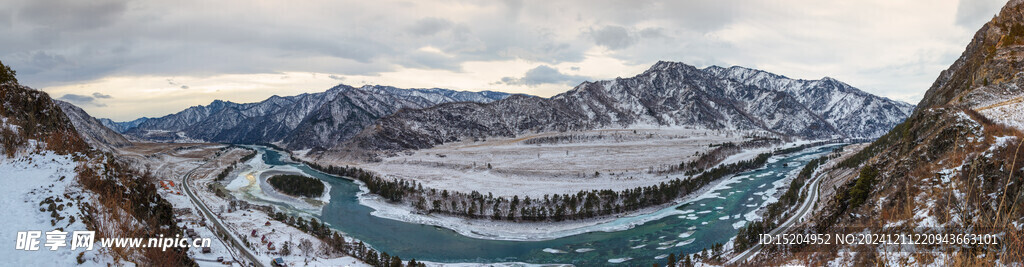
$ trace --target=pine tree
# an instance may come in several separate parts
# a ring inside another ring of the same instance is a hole
[[[16,76],[16,71],[5,65],[1,62],[0,63],[0,84],[10,82],[17,84],[18,82],[15,76]]]
[[[674,253],[670,253],[667,259],[668,259],[668,261],[666,265],[668,267],[675,267],[676,265],[676,259]]]

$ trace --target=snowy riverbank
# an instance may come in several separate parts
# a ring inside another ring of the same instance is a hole
[[[728,188],[728,184],[735,183],[738,178],[730,177],[720,180],[670,204],[651,207],[615,216],[611,216],[582,220],[577,220],[558,222],[519,222],[497,221],[482,219],[469,219],[450,216],[425,214],[417,213],[414,208],[406,205],[388,203],[380,197],[369,193],[365,185],[359,182],[361,191],[358,195],[359,203],[375,210],[370,215],[383,218],[413,223],[437,226],[455,231],[462,235],[474,238],[496,240],[527,241],[538,241],[554,239],[591,232],[613,232],[627,230],[639,225],[671,216],[684,214],[678,207],[682,205],[703,199],[719,197],[720,193],[714,191]]]
[[[330,199],[330,183],[324,183],[325,188],[324,192],[320,197],[314,198],[307,198],[291,196],[278,191],[271,186],[267,181],[268,178],[275,175],[298,175],[307,176],[299,169],[291,165],[277,166],[268,165],[262,161],[263,152],[261,151],[255,158],[244,163],[243,167],[235,173],[234,178],[226,185],[226,189],[230,190],[235,196],[242,199],[260,203],[275,204],[285,204],[293,208],[301,211],[319,215],[322,211],[322,207],[329,203]]]
[[[642,224],[674,215],[685,215],[685,211],[677,209],[679,206],[703,199],[721,197],[719,190],[730,189],[729,185],[739,182],[739,179],[751,179],[746,174],[720,179],[672,203],[647,208],[623,214],[590,219],[558,222],[513,222],[482,219],[470,219],[443,215],[423,214],[416,211],[412,206],[389,203],[381,197],[369,193],[365,185],[357,181],[361,190],[358,196],[359,203],[373,209],[372,216],[413,223],[437,226],[453,230],[462,235],[475,238],[495,240],[530,241],[548,240],[590,232],[611,232],[627,230]],[[726,164],[754,158],[759,154],[769,152],[779,147],[770,147],[745,152],[731,156],[720,164]],[[769,202],[778,188],[786,184],[785,182],[776,182],[765,196]],[[756,212],[742,215],[749,220],[758,218]],[[801,142],[797,144],[788,144],[780,146],[784,148],[806,143]],[[779,157],[771,157],[767,163],[777,162]],[[798,169],[789,174],[794,176]]]

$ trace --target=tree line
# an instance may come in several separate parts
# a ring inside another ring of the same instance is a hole
[[[759,137],[751,140],[744,141],[739,144],[732,142],[726,142],[718,144],[709,144],[708,147],[712,147],[712,150],[705,152],[695,152],[695,156],[699,156],[696,160],[684,161],[677,165],[669,165],[667,168],[657,171],[658,174],[666,174],[682,172],[688,176],[693,176],[708,168],[710,168],[721,162],[730,156],[740,153],[745,149],[765,147],[782,143],[782,139]]]
[[[220,181],[224,179],[233,171],[237,164],[242,163],[240,162],[245,162],[255,157],[257,154],[256,150],[251,148],[246,147],[242,147],[234,145],[226,147],[217,152],[217,157],[224,151],[233,148],[238,148],[250,151],[250,153],[244,156],[239,160],[234,162],[218,174],[215,180]]]
[[[758,168],[764,165],[771,156],[790,152],[790,150],[758,154],[754,159],[725,164],[709,169],[687,179],[675,179],[655,185],[638,187],[617,191],[607,189],[603,190],[581,190],[574,194],[558,194],[546,195],[542,198],[521,197],[517,195],[511,197],[495,196],[491,193],[483,194],[474,190],[469,193],[432,188],[426,189],[420,184],[402,179],[384,179],[372,173],[356,167],[323,166],[313,163],[306,163],[313,168],[332,175],[349,177],[365,183],[371,193],[379,195],[388,201],[414,206],[418,212],[435,213],[470,218],[516,221],[559,221],[583,219],[620,213],[665,204],[693,192],[714,181],[733,174]],[[810,145],[800,146],[804,149]]]
[[[330,228],[326,223],[319,221],[315,218],[310,218],[307,222],[306,218],[293,216],[280,212],[271,213],[271,218],[310,234],[324,242],[329,248],[335,252],[342,253],[356,258],[370,265],[380,267],[422,267],[427,265],[412,259],[405,265],[400,257],[390,255],[386,252],[378,251],[367,246],[362,241],[357,241],[354,243],[346,242],[344,237],[338,232]],[[281,253],[286,255],[291,253],[289,246],[286,241],[282,246]]]

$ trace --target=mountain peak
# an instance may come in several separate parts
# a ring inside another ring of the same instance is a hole
[[[696,67],[681,62],[663,61],[659,61],[655,64],[650,68],[649,68],[647,72],[656,71],[662,71],[672,69],[696,69]]]

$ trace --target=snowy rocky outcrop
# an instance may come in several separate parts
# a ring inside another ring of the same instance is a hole
[[[977,235],[1005,236],[1006,240],[982,250],[965,247],[917,246],[917,255],[932,252],[942,253],[943,258],[921,259],[906,253],[893,253],[893,248],[885,245],[841,246],[835,249],[850,256],[836,258],[829,265],[871,265],[888,264],[947,265],[954,264],[975,266],[1016,264],[1024,259],[1020,245],[1023,241],[1024,211],[1018,197],[1024,188],[1019,181],[1024,178],[1024,157],[1020,157],[1024,135],[1021,131],[1021,100],[1024,93],[1024,66],[1019,59],[1024,58],[1024,1],[1014,0],[1009,2],[998,15],[979,29],[960,57],[936,79],[914,111],[906,120],[865,148],[839,164],[837,168],[847,168],[849,175],[829,178],[837,181],[834,197],[817,209],[806,224],[820,233],[844,233],[861,226],[886,226],[884,230],[868,228],[856,231],[860,234],[894,233],[907,234],[946,232],[956,234],[964,228]],[[763,251],[748,265],[781,265],[789,263],[806,263],[804,259],[834,257],[835,251],[808,251],[806,247],[788,251]],[[812,256],[803,252],[820,253]]]
[[[261,102],[243,104],[217,100],[206,106],[194,106],[177,113],[158,118],[151,118],[142,122],[136,127],[126,130],[125,134],[142,139],[157,141],[193,140],[238,143],[277,143],[294,150],[317,148],[327,148],[354,135],[378,119],[404,108],[423,108],[442,103],[459,102],[489,102],[505,98],[510,94],[497,92],[468,92],[443,89],[402,89],[384,86],[365,86],[357,88],[344,85],[339,85],[324,92],[283,97],[273,96]]]
[[[684,126],[722,130],[757,130],[810,139],[835,138],[876,138],[906,118],[913,109],[913,105],[872,95],[830,78],[818,80],[796,80],[762,71],[739,67],[725,68],[714,66],[702,69],[678,62],[660,62],[636,77],[583,83],[569,91],[550,98],[515,96],[488,104],[474,103],[454,103],[418,110],[405,110],[380,120],[372,127],[366,129],[357,137],[337,147],[334,151],[391,150],[420,149],[458,140],[496,136],[510,137],[529,132],[585,130],[608,127],[655,126]]]
[[[80,108],[68,102],[58,100],[54,100],[58,107],[63,111],[84,141],[94,148],[106,151],[112,151],[114,148],[127,146],[131,145],[131,142],[116,132],[108,128]]]

